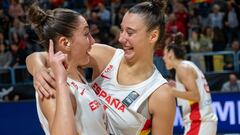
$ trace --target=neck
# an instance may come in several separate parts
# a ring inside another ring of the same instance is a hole
[[[83,71],[84,72],[82,68],[80,68],[77,66],[71,65],[71,63],[68,67],[67,72],[68,72],[68,76],[73,79],[76,80],[80,81],[81,82],[82,82],[82,78],[78,75],[80,74],[83,75]]]
[[[174,66],[173,64],[174,69],[177,69],[179,65],[183,60],[182,60],[177,59],[173,60]]]
[[[132,75],[138,76],[144,74],[152,73],[153,69],[153,57],[151,57],[153,56],[149,57],[145,59],[137,60],[133,61],[127,60],[124,58],[122,59],[120,67],[122,67],[122,69],[126,72],[127,72]]]

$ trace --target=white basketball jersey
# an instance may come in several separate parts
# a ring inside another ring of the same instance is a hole
[[[95,92],[101,100],[105,105],[106,113],[107,111],[108,121],[109,127],[111,134],[118,135],[138,135],[136,134],[146,135],[151,132],[151,116],[148,111],[148,97],[158,88],[162,85],[167,82],[162,76],[156,68],[155,69],[153,74],[146,80],[136,85],[127,86],[118,84],[117,79],[117,75],[119,66],[124,54],[123,50],[117,49],[112,59],[108,65],[105,69],[91,84],[91,86]]]
[[[70,87],[71,92],[74,94],[76,101],[77,105],[75,117],[75,121],[78,132],[82,135],[110,135],[107,131],[107,119],[106,114],[101,103],[101,102],[95,94],[93,90],[87,85],[76,81],[72,79],[68,78],[67,82]],[[39,119],[41,123],[43,129],[46,135],[50,135],[49,130],[49,128],[47,120],[43,114],[39,105],[38,96],[36,92],[36,94],[37,110]]]
[[[217,117],[213,111],[212,107],[211,106],[212,102],[210,92],[207,81],[203,74],[200,70],[196,65],[189,61],[183,61],[181,62],[192,67],[195,71],[197,75],[196,83],[199,91],[200,96],[200,100],[199,102],[195,102],[191,101],[185,99],[177,98],[178,104],[182,112],[183,118],[184,123],[186,123],[194,121],[210,122],[211,121],[215,122],[217,121]],[[180,91],[187,91],[187,90],[181,82],[179,81],[177,75],[176,77],[176,89]]]

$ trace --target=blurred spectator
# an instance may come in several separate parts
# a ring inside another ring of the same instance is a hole
[[[213,31],[211,27],[206,27],[203,31],[203,32],[200,36],[200,51],[203,52],[211,52],[213,47],[212,38],[213,40]],[[205,65],[206,69],[206,71],[212,71],[213,69],[213,57],[211,56],[204,56]]]
[[[223,21],[223,16],[225,15],[221,12],[220,11],[220,6],[216,4],[215,4],[212,9],[212,13],[209,14],[208,19],[208,23],[209,21],[208,26],[211,26],[209,27],[213,28],[217,27],[221,29],[223,28],[223,23],[222,25]]]
[[[117,26],[112,26],[110,30],[110,32],[112,36],[111,41],[110,39],[109,45],[110,45],[116,48],[122,48],[121,45],[118,40],[119,40],[120,31],[121,31],[119,27]]]
[[[5,84],[9,83],[11,79],[10,72],[7,68],[9,68],[12,61],[12,57],[11,52],[6,49],[4,44],[0,44],[0,70],[1,68],[0,73],[0,84]]]
[[[0,44],[0,68],[6,68],[10,67],[10,65],[12,61],[12,56],[10,51],[6,49],[5,45],[4,44]],[[1,71],[0,73],[2,73]]]
[[[187,33],[188,27],[188,23],[190,15],[189,15],[188,11],[185,6],[181,3],[178,2],[175,7],[175,11],[174,13],[176,17],[176,21],[177,20],[182,23],[184,28],[183,31],[184,29],[183,33],[185,38],[189,37],[187,35],[189,34]]]
[[[232,73],[229,75],[229,81],[225,82],[222,87],[221,90],[223,92],[240,92],[240,79],[239,81],[236,75],[237,74]]]
[[[25,60],[27,56],[26,49],[27,48],[20,48],[22,47],[18,44],[20,43],[14,43],[16,42],[12,43],[11,42],[10,49],[11,47],[11,52],[13,59],[11,63],[11,66],[14,67],[21,65],[25,65]]]
[[[176,15],[172,13],[171,15],[170,13],[168,20],[166,24],[166,32],[168,33],[172,33],[172,34],[174,33],[181,32],[184,36],[185,39],[187,35],[186,30],[187,32],[186,28],[182,22],[177,20]]]
[[[201,17],[201,21],[200,24],[201,22],[201,27],[204,28],[207,26],[208,26],[208,15],[210,14],[211,10],[211,2],[200,2],[202,3],[198,3],[196,4],[197,8],[197,11],[198,13]]]
[[[220,28],[216,27],[213,29],[213,35],[214,35],[212,40],[213,46],[213,51],[221,51],[225,50],[226,44],[226,39],[224,33]]]
[[[127,11],[129,7],[128,6],[130,5],[120,5],[119,10],[116,10],[116,16],[114,22],[115,25],[120,26],[120,24],[122,20],[124,15]]]
[[[236,53],[238,52],[240,48],[240,44],[238,40],[234,40],[232,43],[231,48],[232,51]]]
[[[230,46],[234,38],[238,38],[239,42],[240,40],[240,10],[239,6],[235,4],[232,0],[228,0],[227,3],[227,9],[225,13],[224,19],[224,23],[227,36],[227,40],[228,44],[227,48],[230,48]]]
[[[3,32],[4,37],[7,38],[8,38],[8,34],[10,22],[9,17],[5,14],[4,13],[2,9],[0,9],[0,32]]]
[[[200,44],[200,51],[203,52],[207,52],[212,51],[213,44],[212,43],[213,36],[213,32],[212,28],[208,27],[207,27],[205,28],[204,28],[203,32],[200,36],[200,42],[199,40]]]
[[[88,20],[90,28],[90,31],[96,42],[98,43],[103,41],[103,38],[102,38],[104,34],[103,35],[101,30],[103,29],[104,25],[102,21],[100,19],[97,13],[97,11],[93,11],[91,12],[91,16],[90,20]]]
[[[98,15],[101,21],[102,21],[108,25],[109,28],[111,16],[109,15],[111,15],[109,9],[108,11],[103,3],[99,3],[98,5],[99,9],[99,11]]]
[[[198,53],[201,52],[201,48],[202,50],[200,40],[200,35],[199,31],[195,30],[196,31],[192,31],[191,36],[191,38],[189,40],[189,44],[191,52],[191,53],[196,53],[191,56],[191,61],[193,61],[204,73],[206,70],[205,65],[205,61],[203,55],[200,54],[196,54]]]
[[[111,23],[112,25],[116,25],[116,21],[115,23],[116,20],[116,17],[119,11],[121,4],[121,0],[112,0],[111,3]]]
[[[9,28],[9,41],[10,43],[14,42],[18,42],[18,40],[22,40],[20,39],[24,38],[25,33],[24,24],[20,22],[19,18],[14,18],[13,22],[13,26]],[[16,35],[20,36],[18,37],[14,36]]]
[[[196,30],[201,28],[201,23],[200,25],[201,19],[201,18],[197,13],[196,9],[193,9],[191,13],[190,12],[190,16],[188,26],[188,31],[189,35],[188,38],[190,38],[190,32],[191,34],[193,30]]]
[[[225,62],[224,66],[224,70],[229,70],[233,71],[234,69],[234,59],[232,55],[225,55],[224,58],[224,62]],[[229,51],[234,51],[232,52],[237,53],[239,51],[240,45],[238,40],[234,40],[231,45],[231,50]]]
[[[20,3],[19,4],[19,0],[11,0],[11,1],[8,13],[12,18],[16,18],[24,15],[24,12],[22,7]]]

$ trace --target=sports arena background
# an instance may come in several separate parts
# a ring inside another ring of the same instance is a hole
[[[178,32],[183,32],[185,39],[184,44],[188,53],[186,57],[197,65],[205,74],[209,84],[212,93],[213,107],[219,119],[218,128],[218,134],[233,133],[240,134],[240,87],[238,89],[230,89],[223,92],[221,89],[223,84],[229,80],[229,74],[234,73],[239,77],[240,67],[240,11],[239,0],[169,0],[168,7],[166,13],[166,31],[167,35]],[[24,0],[0,0],[0,135],[43,135],[37,116],[34,95],[34,89],[32,85],[32,78],[26,70],[25,62],[26,56],[36,51],[43,51],[43,48],[36,42],[37,38],[30,26],[26,24],[25,8]],[[87,19],[90,25],[90,29],[93,36],[97,42],[104,43],[116,47],[121,47],[117,40],[119,35],[120,30],[119,25],[125,12],[129,7],[142,0],[39,0],[41,6],[45,9],[50,9],[59,7],[70,8],[82,13]],[[172,72],[167,71],[162,60],[162,52],[161,48],[157,48],[154,58],[154,62],[156,66],[165,78],[172,79]],[[183,129],[179,110],[177,109],[174,134],[181,134]],[[91,74],[91,70],[87,68],[86,74],[89,79]],[[240,85],[240,81],[236,81]]]

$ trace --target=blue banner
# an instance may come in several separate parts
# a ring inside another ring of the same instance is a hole
[[[9,102],[1,103],[0,101],[0,135],[44,135],[44,134],[41,128],[39,120],[37,115],[35,102],[31,101],[29,101],[24,102]]]
[[[37,115],[35,102],[34,101],[30,101],[28,102],[12,102],[0,103],[0,134],[3,135],[44,135],[44,134],[41,128]],[[212,96],[213,102],[212,106],[218,117],[218,133],[240,133],[240,93],[213,93]],[[174,125],[174,133],[177,134],[181,134],[182,133],[184,129],[183,130],[181,115],[179,110],[177,107],[177,109],[176,117]]]

